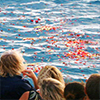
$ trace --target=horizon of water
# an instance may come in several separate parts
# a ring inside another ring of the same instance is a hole
[[[100,73],[100,5],[100,0],[25,0],[0,0],[0,55],[7,50],[15,49],[17,50],[21,49],[21,51],[26,61],[26,63],[30,64],[32,64],[27,66],[33,68],[34,72],[38,75],[39,70],[46,65],[50,65],[57,66],[60,70],[62,73],[64,77],[64,79],[68,79],[71,81],[86,81],[91,74],[96,73]]]

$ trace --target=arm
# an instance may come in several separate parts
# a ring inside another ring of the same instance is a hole
[[[36,76],[32,70],[28,69],[27,69],[21,73],[23,73],[23,74],[28,76],[28,77],[32,78],[32,79],[34,83],[35,88],[38,89],[39,89],[38,85],[37,84],[37,80],[38,80]]]
[[[28,100],[29,96],[29,91],[28,91],[24,93],[23,94],[20,98],[19,100]]]
[[[35,88],[38,89],[39,89],[38,85],[37,84],[37,80],[38,80],[35,74],[34,73],[34,77],[32,77],[32,79],[34,83]]]

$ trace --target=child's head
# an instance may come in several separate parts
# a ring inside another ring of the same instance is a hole
[[[66,99],[67,100],[83,100],[84,96],[85,98],[84,85],[78,82],[70,82],[72,83],[68,83],[65,88],[64,91],[64,96]]]
[[[86,84],[86,92],[89,98],[89,99],[94,100],[100,100],[100,74],[92,74],[89,78]]]
[[[51,78],[46,78],[44,79],[43,79],[41,84],[40,91],[41,95],[43,98],[43,100],[64,100],[63,94],[64,92],[64,88],[65,86],[59,81],[55,79]]]
[[[14,50],[10,50],[12,51],[8,51],[2,54],[0,60],[0,74],[2,77],[6,77],[8,73],[11,77],[12,76],[21,74],[21,70],[22,72],[25,68],[24,64],[23,63],[24,60],[21,54],[18,52]]]
[[[47,78],[53,78],[58,80],[62,83],[65,84],[63,78],[62,74],[58,68],[54,66],[46,66],[40,70],[38,77],[38,85],[40,85],[42,81],[42,79]]]

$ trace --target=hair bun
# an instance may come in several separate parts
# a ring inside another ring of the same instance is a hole
[[[70,93],[68,93],[68,96],[67,94],[66,99],[75,99],[75,95]]]

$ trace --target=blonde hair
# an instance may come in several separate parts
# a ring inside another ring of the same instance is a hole
[[[56,79],[61,82],[61,83],[65,85],[65,84],[62,74],[58,68],[54,66],[50,66],[48,65],[46,66],[40,70],[40,71],[38,75],[38,85],[40,86],[43,79],[46,78],[52,78]]]
[[[46,78],[42,80],[40,91],[41,95],[42,96],[44,100],[65,100],[63,96],[64,91],[64,87],[65,87],[61,82],[55,79],[51,78]]]
[[[24,63],[23,65],[24,59],[21,54],[21,53],[18,52],[14,50],[10,50],[12,51],[7,51],[1,55],[0,62],[0,76],[5,77],[6,77],[8,73],[10,76],[19,75],[21,74],[21,70],[22,72],[25,68],[25,67]]]

